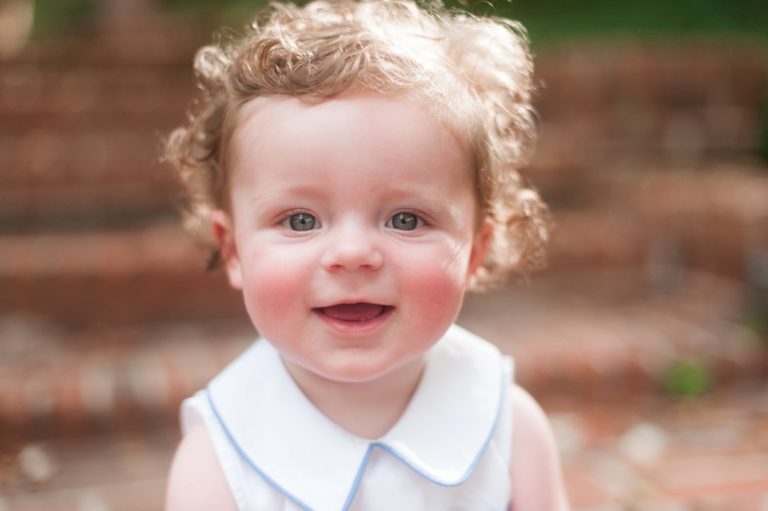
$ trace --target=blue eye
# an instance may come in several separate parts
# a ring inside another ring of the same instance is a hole
[[[287,218],[287,222],[290,228],[295,231],[308,231],[314,229],[317,223],[315,218],[313,215],[306,213],[296,213],[291,215]]]
[[[388,224],[393,228],[399,230],[404,230],[408,231],[415,230],[419,226],[421,221],[419,217],[414,214],[406,212],[399,212],[392,216]]]

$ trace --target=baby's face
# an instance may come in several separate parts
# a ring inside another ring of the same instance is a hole
[[[347,382],[371,381],[408,365],[415,366],[457,317],[470,274],[483,262],[489,229],[475,232],[475,199],[469,158],[450,131],[415,103],[393,97],[357,94],[308,105],[295,98],[260,98],[244,105],[231,140],[229,159],[231,209],[214,214],[214,229],[222,245],[231,284],[242,290],[246,307],[254,326],[281,352],[289,369],[307,371],[328,379]]]

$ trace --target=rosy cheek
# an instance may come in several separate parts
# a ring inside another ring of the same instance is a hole
[[[292,254],[272,250],[269,254],[257,248],[244,266],[244,297],[249,310],[260,317],[266,314],[273,314],[277,312],[284,314],[290,310],[290,306],[295,306],[304,297],[303,288],[307,278],[305,273],[306,263],[303,268],[300,261]]]
[[[420,310],[419,321],[423,322],[425,328],[433,328],[440,330],[442,323],[446,326],[456,319],[463,295],[464,272],[461,260],[452,261],[447,263],[446,252],[426,254],[420,261],[446,261],[447,264],[437,265],[433,264],[421,264],[410,267],[407,275],[403,275],[400,281],[403,286],[401,290],[403,296],[410,296],[412,301]],[[463,255],[459,259],[467,259]]]
[[[425,305],[430,304],[437,306],[446,305],[460,300],[462,293],[461,281],[455,274],[438,271],[423,271],[418,276],[414,276],[409,285],[414,295],[425,301]]]

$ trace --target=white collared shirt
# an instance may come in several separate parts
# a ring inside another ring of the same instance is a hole
[[[451,510],[460,511],[506,511],[510,498],[509,469],[512,417],[508,391],[512,380],[512,361],[491,344],[454,325],[428,353],[424,374],[403,416],[388,433],[376,440],[363,439],[342,429],[313,406],[287,373],[278,353],[268,342],[258,341],[219,374],[204,389],[182,402],[181,419],[183,433],[199,422],[205,425],[238,508],[242,511],[290,511],[298,510],[333,511]]]

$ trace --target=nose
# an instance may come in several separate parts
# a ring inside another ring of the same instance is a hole
[[[325,270],[332,272],[344,270],[351,271],[375,271],[381,268],[383,261],[383,256],[375,241],[373,233],[368,232],[364,229],[347,226],[339,229],[329,241],[329,245],[322,257],[322,265]]]

